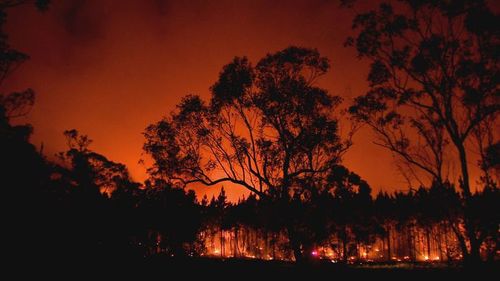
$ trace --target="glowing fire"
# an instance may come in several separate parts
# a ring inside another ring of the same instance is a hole
[[[254,232],[250,231],[244,232],[238,232],[238,236],[232,231],[225,231],[213,234],[209,233],[205,233],[205,244],[208,251],[205,255],[226,258],[245,258],[271,260],[293,260],[293,253],[281,250],[281,246],[287,244],[287,238],[285,234],[281,234],[277,236],[272,244],[268,241],[260,239],[255,240]],[[390,249],[385,247],[384,240],[379,239],[370,245],[364,244],[358,245],[357,251],[349,254],[346,258],[349,263],[360,262],[383,262],[388,260],[394,262],[406,262],[410,261],[433,262],[439,262],[448,261],[451,255],[447,256],[440,248],[448,249],[445,244],[440,244],[431,240],[431,248],[423,241],[418,240],[412,245],[419,254],[415,257],[409,251],[405,250],[406,244],[402,246],[394,243]],[[311,257],[319,259],[325,259],[337,261],[344,259],[343,249],[338,246],[342,244],[333,243],[330,245],[316,245],[308,253]],[[451,258],[457,260],[463,257],[456,252]]]

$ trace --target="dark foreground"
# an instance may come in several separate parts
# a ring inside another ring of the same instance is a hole
[[[100,279],[105,277],[118,278],[123,277],[144,280],[159,277],[168,280],[200,279],[231,280],[244,279],[265,280],[278,278],[277,280],[295,279],[299,278],[303,280],[337,280],[346,278],[362,278],[366,280],[379,280],[378,278],[421,280],[428,281],[422,278],[444,278],[443,280],[463,279],[463,277],[490,278],[497,278],[499,271],[499,264],[486,264],[478,266],[465,268],[459,265],[429,264],[362,264],[354,265],[336,264],[326,260],[320,260],[306,264],[298,264],[290,262],[237,259],[193,258],[173,258],[160,256],[151,258],[125,261],[119,258],[110,259],[104,258],[78,260],[74,259],[44,260],[32,263],[33,271],[22,271],[17,273],[32,275],[35,271],[38,276],[77,278],[85,277],[90,278],[95,277]]]

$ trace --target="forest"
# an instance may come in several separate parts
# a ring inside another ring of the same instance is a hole
[[[483,1],[419,1],[403,0],[396,4],[382,3],[374,10],[358,11],[352,23],[352,37],[346,38],[346,48],[355,48],[359,58],[371,62],[367,80],[371,89],[351,101],[332,94],[317,83],[330,69],[330,61],[313,48],[293,46],[269,53],[254,63],[248,57],[236,57],[221,68],[218,78],[211,87],[209,99],[194,94],[186,95],[173,110],[144,128],[144,156],[151,160],[146,181],[134,182],[125,164],[114,162],[92,148],[92,137],[72,128],[60,133],[68,148],[55,155],[46,155],[43,148],[29,142],[34,127],[15,121],[36,106],[34,89],[8,93],[0,92],[0,147],[7,239],[14,260],[32,260],[94,258],[102,261],[119,259],[184,258],[244,259],[304,263],[323,261],[334,264],[382,264],[415,263],[473,265],[498,262],[500,255],[500,193],[498,183],[500,172],[500,143],[498,138],[500,17]],[[368,182],[352,168],[343,165],[343,158],[355,144],[353,137],[362,126],[373,131],[373,142],[387,150],[398,160],[400,172],[414,184],[406,191],[374,193]],[[21,5],[35,5],[41,11],[51,8],[49,1],[2,1],[0,5],[0,86],[29,56],[11,47],[3,29],[9,11]],[[226,191],[235,186],[242,186],[251,193],[235,202],[228,201]],[[219,196],[197,196],[192,186],[200,187],[221,186]],[[459,166],[458,180],[449,177],[448,168],[451,162]],[[482,171],[479,180],[470,177],[470,165],[475,165]],[[341,1],[343,9],[356,9],[356,1]],[[349,122],[349,132],[340,132],[341,122]],[[479,161],[471,162],[472,149],[479,152]]]

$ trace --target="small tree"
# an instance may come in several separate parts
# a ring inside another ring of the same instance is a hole
[[[70,166],[69,172],[70,180],[77,186],[84,190],[99,193],[104,193],[109,195],[122,185],[126,185],[131,182],[128,170],[125,165],[111,161],[104,156],[89,149],[92,140],[86,135],[81,135],[77,130],[73,129],[64,132],[67,141],[68,149],[67,151],[59,153],[58,157]]]

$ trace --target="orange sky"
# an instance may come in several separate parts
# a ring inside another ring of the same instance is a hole
[[[333,94],[344,97],[346,107],[357,96],[366,91],[367,62],[358,60],[354,48],[343,48],[343,42],[350,32],[352,13],[338,8],[338,1],[319,0],[287,1],[170,1],[164,0],[102,1],[68,0],[54,2],[46,13],[39,13],[30,5],[11,10],[8,19],[7,29],[12,46],[30,55],[30,59],[6,82],[8,90],[20,90],[30,86],[37,91],[36,105],[30,114],[17,122],[30,122],[36,130],[31,142],[38,145],[43,141],[48,156],[66,148],[62,132],[66,129],[74,128],[90,136],[94,141],[91,148],[114,161],[125,163],[129,168],[135,180],[144,180],[146,167],[137,164],[141,158],[144,128],[172,110],[184,94],[193,93],[208,97],[208,89],[215,81],[222,66],[230,61],[232,57],[246,55],[255,63],[268,52],[274,52],[291,45],[316,48],[331,60],[332,68],[320,83]],[[404,189],[408,186],[395,170],[390,153],[372,144],[372,133],[365,128],[355,137],[355,145],[345,157],[345,165],[366,178],[375,191]],[[241,189],[227,191],[234,198],[241,194]],[[218,191],[216,187],[204,188],[209,195]]]

